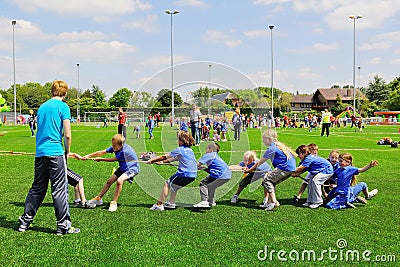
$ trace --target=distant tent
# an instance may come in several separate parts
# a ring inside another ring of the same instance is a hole
[[[353,107],[349,106],[345,109],[345,110],[335,117],[338,118],[342,118],[346,117],[349,118],[354,115],[356,117],[361,117],[361,115],[355,111],[354,111]]]

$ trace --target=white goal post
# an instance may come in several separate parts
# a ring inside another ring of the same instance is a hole
[[[84,115],[84,125],[91,126],[101,126],[103,125],[105,120],[106,120],[107,124],[118,124],[118,111],[112,111],[108,112],[85,112]],[[127,117],[127,126],[129,126],[129,124],[141,124],[145,122],[144,113],[145,112],[139,112],[129,111],[130,110],[126,111]]]

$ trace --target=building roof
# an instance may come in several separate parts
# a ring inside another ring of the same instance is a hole
[[[227,99],[237,99],[237,96],[235,94],[228,92],[224,93],[218,94],[212,96],[212,99],[217,100],[221,102],[224,102],[226,98]]]
[[[294,95],[292,100],[291,103],[312,103],[312,97],[314,96],[310,95]]]
[[[328,101],[334,101],[336,100],[338,95],[340,96],[341,100],[349,101],[353,99],[353,89],[351,88],[347,89],[346,87],[345,89],[339,88],[320,88],[316,90]],[[360,94],[359,90],[356,89],[357,94]]]

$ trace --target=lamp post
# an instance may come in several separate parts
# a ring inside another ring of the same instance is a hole
[[[13,37],[13,85],[14,103],[14,125],[18,124],[17,123],[17,119],[16,104],[16,80],[15,59],[15,37],[14,39],[15,33],[14,35],[15,30],[16,20],[14,20],[10,23],[12,23]]]
[[[80,83],[79,85],[80,80],[80,76],[79,73],[80,75],[79,68],[80,64],[78,62],[77,65],[77,116],[76,120],[77,124],[80,120],[79,117],[80,119],[80,102],[79,98],[80,90],[79,92],[80,88]]]
[[[361,68],[362,67],[358,66],[358,85],[357,87],[360,92],[361,92],[360,89],[360,72]],[[360,104],[360,100],[361,94],[359,94],[357,100],[358,98],[358,107],[361,111]]]
[[[273,71],[274,73],[273,64],[273,31],[274,25],[269,25],[269,28],[271,33],[270,37],[271,45],[271,111],[272,121],[274,121],[274,97],[273,80]]]
[[[211,115],[211,90],[210,86],[211,76],[211,69],[212,65],[210,64],[208,65],[209,69],[209,76],[208,91],[208,115]]]
[[[173,15],[177,14],[180,12],[178,10],[174,10],[172,13],[170,10],[166,10],[165,13],[169,15],[170,15],[170,46],[171,64],[171,88],[172,96],[171,100],[172,104],[172,110],[171,112],[172,122],[173,124],[175,120],[174,107],[174,81],[173,62]]]
[[[356,20],[362,18],[362,16],[361,15],[353,16],[355,15],[350,15],[349,18],[353,20],[353,108],[355,113],[356,108],[355,87],[355,75],[356,69],[355,71],[356,57]]]

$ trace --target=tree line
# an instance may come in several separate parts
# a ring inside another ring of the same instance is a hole
[[[71,109],[72,116],[76,116],[77,108],[79,103],[80,113],[98,111],[107,111],[116,110],[120,107],[131,108],[145,108],[151,113],[160,112],[165,116],[171,112],[171,106],[172,92],[168,89],[162,89],[154,96],[147,92],[130,90],[126,88],[119,89],[107,100],[104,92],[98,86],[94,85],[90,88],[79,92],[76,88],[70,88],[65,100]],[[360,88],[360,91],[366,96],[360,102],[360,110],[363,116],[371,116],[375,110],[400,110],[400,76],[387,84],[380,75],[375,75],[373,81],[369,81],[367,88]],[[16,84],[16,88],[17,110],[21,109],[21,113],[27,114],[30,109],[37,110],[42,103],[51,98],[51,82],[48,82],[43,85],[39,83],[29,82],[24,84]],[[269,109],[272,97],[270,87],[260,87],[253,89],[242,89],[234,90],[233,93],[244,100],[242,104],[242,109],[250,111],[254,107]],[[226,89],[201,87],[192,94],[192,101],[204,109],[211,104],[213,110],[231,110],[235,107],[235,103],[228,99],[223,104],[216,101],[209,102],[209,97],[231,91]],[[290,103],[293,97],[293,94],[274,88],[274,116],[278,116],[283,113],[292,111]],[[12,85],[9,89],[4,90],[0,90],[0,93],[9,106],[13,106],[14,98]],[[174,90],[174,107],[179,108],[184,102],[181,96]],[[336,106],[333,109],[338,111],[343,110],[345,106],[338,97]]]

